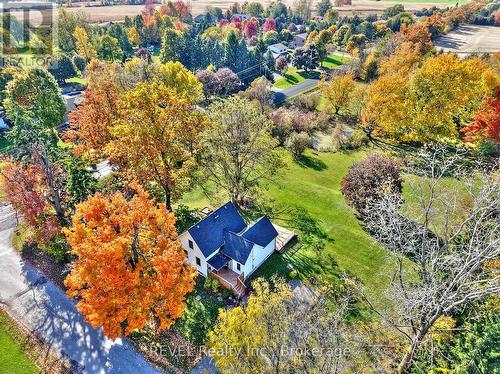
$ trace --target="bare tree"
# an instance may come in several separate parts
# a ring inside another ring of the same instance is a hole
[[[395,253],[397,265],[389,293],[397,312],[395,316],[383,311],[379,311],[386,321],[408,340],[408,349],[399,362],[398,373],[405,372],[413,366],[416,352],[422,348],[434,323],[441,317],[461,309],[474,300],[500,293],[499,271],[492,266],[492,261],[500,257],[500,176],[498,165],[487,170],[481,169],[471,172],[465,170],[462,155],[458,152],[450,156],[444,148],[420,153],[420,161],[413,172],[419,175],[408,177],[411,198],[404,202],[399,194],[387,194],[382,199],[372,202],[366,209],[366,226],[376,239]]]

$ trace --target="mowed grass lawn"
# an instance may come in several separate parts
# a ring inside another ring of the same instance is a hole
[[[300,243],[292,247],[283,254],[276,253],[261,266],[255,275],[269,276],[275,273],[288,277],[290,273],[286,266],[289,262],[298,273],[298,277],[306,281],[316,278],[323,282],[336,283],[344,271],[358,278],[366,289],[367,294],[372,302],[381,303],[385,300],[384,291],[387,287],[392,269],[388,252],[379,247],[375,241],[363,230],[353,211],[345,202],[340,190],[341,180],[352,164],[366,156],[366,152],[340,153],[315,153],[309,150],[300,162],[293,161],[288,152],[282,152],[288,166],[276,180],[270,184],[264,194],[275,201],[282,208],[303,208],[326,236],[323,249]],[[196,189],[185,196],[182,203],[192,207],[201,207],[209,204],[207,199]],[[278,224],[289,228],[291,223],[287,221],[287,213],[271,218]]]
[[[286,89],[291,87],[308,79],[315,79],[319,78],[320,74],[316,71],[312,71],[306,72],[302,70],[298,70],[293,67],[289,67],[286,74],[284,74],[282,79],[277,80],[274,84],[274,86],[281,89]]]
[[[330,54],[324,58],[321,64],[322,67],[332,70],[337,68],[346,63],[350,60],[350,58],[335,54]]]
[[[36,366],[32,363],[24,352],[22,346],[24,338],[11,319],[4,311],[0,309],[0,373],[19,374],[39,373],[39,372]]]

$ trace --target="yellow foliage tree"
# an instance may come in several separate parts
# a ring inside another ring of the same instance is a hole
[[[388,75],[381,77],[368,86],[365,97],[365,106],[361,113],[362,122],[362,126],[370,134],[377,137],[398,137],[404,135],[404,129],[400,126],[406,119],[406,114],[404,106],[404,102],[407,89],[407,77],[396,75]]]
[[[478,58],[462,60],[450,53],[429,58],[407,78],[403,73],[412,68],[408,65],[402,69],[397,63],[389,62],[381,67],[382,71],[386,74],[373,83],[367,90],[367,97],[362,115],[364,127],[372,131],[374,135],[382,136],[402,141],[416,141],[425,143],[437,141],[459,140],[459,127],[462,113],[468,113],[475,109],[485,95],[491,95],[495,86],[499,81],[499,75],[489,68],[485,62]]]
[[[131,27],[129,30],[128,36],[129,40],[134,46],[138,46],[139,44],[139,34],[136,28],[137,27]]]
[[[322,93],[326,100],[326,104],[329,108],[334,110],[335,114],[339,113],[340,109],[346,108],[350,103],[351,95],[354,90],[355,86],[354,78],[352,73],[348,73],[344,75],[336,75],[328,82],[322,81],[320,87]]]
[[[378,71],[380,75],[395,74],[403,75],[404,76],[408,75],[420,60],[421,56],[415,48],[409,43],[405,43],[393,54],[388,57],[381,59],[380,64]]]
[[[122,94],[118,101],[117,107],[117,117],[111,129],[113,139],[106,147],[105,152],[113,163],[119,166],[120,172],[133,179],[156,184],[164,192],[167,209],[171,210],[171,204],[172,198],[177,196],[189,187],[188,183],[190,174],[195,163],[194,152],[199,144],[201,131],[205,128],[207,121],[203,114],[193,109],[190,101],[178,97],[176,91],[164,83],[154,82],[141,82],[133,89]]]
[[[203,90],[203,86],[193,73],[186,68],[179,62],[170,61],[158,67],[158,80],[168,87],[175,91],[177,96],[182,99],[188,100],[192,103],[196,103],[200,102],[204,99]]]
[[[96,50],[95,50],[90,42],[88,35],[85,29],[79,26],[75,28],[74,34],[77,52],[89,62],[91,60],[96,58],[97,56]]]
[[[249,298],[247,307],[238,307],[220,311],[218,323],[214,329],[209,335],[209,345],[213,350],[218,370],[222,373],[238,373],[247,374],[268,372],[269,364],[261,353],[264,349],[267,353],[274,352],[279,353],[286,340],[286,317],[288,313],[286,305],[291,299],[291,291],[286,282],[275,280],[273,291],[267,282],[260,278],[253,283],[255,293]]]

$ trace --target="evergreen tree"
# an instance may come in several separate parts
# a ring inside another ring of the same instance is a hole
[[[183,46],[183,39],[180,33],[173,29],[169,28],[166,29],[163,37],[160,55],[160,59],[162,63],[166,63],[168,61],[180,61],[183,54],[184,54],[182,50]]]
[[[240,46],[237,35],[233,30],[228,35],[225,45],[224,52],[224,65],[231,68],[233,70],[235,70],[239,53],[238,53]]]
[[[108,34],[118,40],[119,45],[123,53],[123,58],[131,57],[133,53],[133,48],[128,36],[127,32],[122,24],[112,24],[108,30]]]

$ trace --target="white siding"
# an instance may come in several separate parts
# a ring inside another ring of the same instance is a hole
[[[180,241],[183,248],[188,251],[188,259],[189,263],[193,265],[202,275],[207,276],[207,260],[191,236],[187,230],[178,237]],[[189,240],[193,241],[193,249],[189,249]],[[200,258],[200,263],[199,267],[196,263],[196,257]]]
[[[244,266],[244,278],[247,279],[266,259],[275,251],[275,247],[276,243],[274,238],[266,247],[262,247],[255,244]]]
[[[240,270],[237,269],[237,264],[238,264],[235,260],[231,260],[228,264],[229,268],[235,272],[239,274],[241,274],[244,270],[244,265],[240,264]]]

